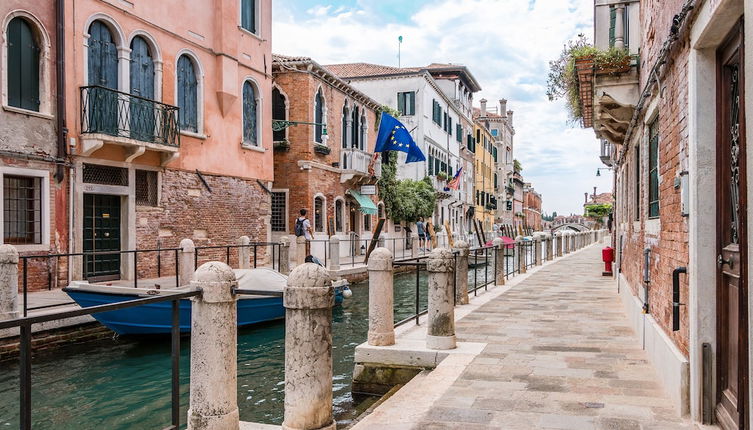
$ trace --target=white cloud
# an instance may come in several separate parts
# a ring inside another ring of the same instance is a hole
[[[543,196],[544,210],[548,212],[569,213],[582,211],[583,193],[598,185],[600,192],[612,190],[611,175],[594,176],[598,167],[598,144],[592,131],[569,127],[563,102],[548,102],[545,91],[548,62],[559,54],[565,41],[581,33],[592,34],[593,0],[538,0],[533,5],[523,0],[440,0],[424,6],[411,16],[401,20],[387,19],[369,6],[344,6],[316,5],[300,15],[296,10],[296,1],[275,2],[273,33],[273,48],[276,53],[310,56],[320,63],[367,62],[397,66],[397,37],[403,35],[402,66],[415,66],[438,62],[462,63],[469,67],[484,89],[474,99],[488,98],[491,107],[501,98],[508,98],[508,108],[515,111],[515,156],[523,165],[523,174]]]

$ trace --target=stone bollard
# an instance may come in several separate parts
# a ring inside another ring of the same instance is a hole
[[[414,232],[412,233],[411,234],[411,257],[417,257],[419,254],[419,240],[418,233]]]
[[[378,346],[395,345],[393,305],[393,255],[388,249],[379,247],[371,253],[368,263],[369,293],[369,319],[368,344]]]
[[[469,244],[463,240],[458,240],[455,244],[454,251],[457,253],[455,258],[456,262],[455,273],[455,284],[456,304],[469,304],[468,285],[469,259]]]
[[[538,265],[542,265],[542,239],[540,235],[539,234],[535,234],[533,238],[534,242],[534,253],[535,265],[540,266]]]
[[[195,266],[195,247],[194,242],[190,239],[184,239],[180,241],[179,260],[179,287],[189,285],[194,274]]]
[[[501,286],[505,284],[505,267],[506,263],[505,258],[505,245],[503,239],[498,237],[494,239],[492,243],[494,247],[494,257],[496,262],[495,269],[495,285]],[[467,283],[467,276],[466,281]]]
[[[288,236],[284,236],[280,238],[279,257],[279,272],[283,274],[288,275],[290,271],[290,247],[291,241]]]
[[[336,271],[340,269],[340,240],[336,236],[332,236],[329,241],[329,256],[328,265],[330,270]]]
[[[563,255],[569,254],[570,250],[570,241],[569,232],[564,231],[566,232],[562,232],[563,244]]]
[[[307,244],[306,241],[305,236],[296,236],[296,266],[304,264],[307,252],[306,253],[306,248]]]
[[[0,245],[0,321],[5,320],[14,319],[18,317],[18,269],[19,255],[15,247],[11,245]]]
[[[552,261],[554,257],[554,238],[552,234],[550,233],[546,233],[546,238],[547,244],[546,249],[547,261]]]
[[[283,303],[286,309],[285,334],[285,389],[283,430],[334,430],[332,391],[332,307],[334,303],[334,289],[329,285],[330,278],[327,269],[312,263],[306,263],[294,268],[289,277],[284,293]]]
[[[239,429],[239,411],[237,401],[237,309],[236,296],[231,292],[236,283],[236,277],[231,267],[221,262],[207,262],[197,269],[190,284],[192,288],[201,288],[202,294],[192,299],[190,370],[190,399],[188,413],[188,430],[230,430]]]
[[[250,241],[249,237],[244,235],[239,238],[237,244],[241,245],[238,249],[238,261],[239,259],[238,268],[241,269],[250,269],[250,246],[249,248]]]
[[[426,345],[428,349],[441,350],[454,349],[456,345],[454,314],[453,283],[454,259],[451,251],[446,248],[436,248],[430,254],[427,262],[428,280],[428,321]]]

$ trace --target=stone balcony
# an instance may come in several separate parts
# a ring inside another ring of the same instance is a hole
[[[81,87],[81,155],[88,156],[107,144],[119,145],[125,148],[125,161],[130,162],[148,150],[160,153],[163,165],[177,157],[180,145],[180,134],[178,128],[178,107],[99,86]]]
[[[369,167],[373,158],[374,154],[355,148],[344,148],[340,150],[340,162],[339,166],[342,172],[340,182],[354,185],[372,182],[377,178],[381,177],[381,161],[379,158],[375,161],[371,173]]]

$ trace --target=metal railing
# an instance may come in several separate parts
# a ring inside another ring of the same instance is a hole
[[[180,143],[178,124],[178,107],[162,103],[142,97],[99,86],[85,86],[80,88],[81,96],[81,127],[82,133],[99,133],[117,137],[127,138],[145,142],[155,143],[174,147],[178,147]]]
[[[164,430],[176,430],[180,428],[180,322],[179,301],[183,299],[197,296],[202,293],[197,290],[166,295],[135,299],[111,304],[99,305],[73,310],[51,314],[19,318],[0,322],[0,330],[18,327],[20,332],[19,346],[20,382],[19,390],[20,398],[20,430],[28,430],[32,429],[32,400],[31,396],[32,378],[32,325],[47,322],[66,319],[98,313],[112,311],[168,301],[172,302],[171,311],[171,425]]]
[[[23,305],[22,310],[23,316],[27,317],[29,311],[72,305],[75,301],[69,301],[38,306],[29,306],[28,297],[30,288],[29,281],[29,260],[55,260],[54,268],[60,267],[60,258],[67,258],[66,270],[72,271],[71,258],[80,257],[84,260],[82,264],[86,267],[87,259],[110,255],[132,255],[133,287],[138,289],[139,281],[145,278],[139,276],[139,254],[156,253],[156,272],[157,278],[161,278],[164,270],[163,257],[164,253],[173,254],[173,269],[167,272],[175,278],[175,286],[179,287],[179,278],[180,262],[179,254],[182,248],[163,248],[159,247],[152,249],[120,250],[114,251],[93,251],[72,253],[38,254],[19,256],[19,263],[21,267],[21,274]],[[199,255],[201,250],[213,250],[220,249],[225,250],[225,263],[230,265],[231,257],[231,249],[237,249],[247,247],[253,250],[252,268],[258,268],[258,249],[271,247],[271,265],[273,270],[279,270],[281,262],[280,243],[270,242],[252,242],[248,244],[243,244],[208,246],[195,246],[194,261],[194,271],[199,265],[200,259]],[[52,290],[53,278],[52,270],[47,270],[47,290]],[[50,262],[42,265],[50,268]]]

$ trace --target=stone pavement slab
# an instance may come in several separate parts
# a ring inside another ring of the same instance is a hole
[[[487,345],[481,353],[473,357],[458,374],[458,360],[446,363],[456,371],[450,373],[451,382],[439,393],[442,384],[428,383],[437,371],[445,373],[445,362],[413,384],[408,384],[374,412],[378,420],[363,420],[356,428],[389,428],[442,429],[692,429],[692,425],[673,408],[636,336],[629,327],[613,279],[601,277],[600,246],[592,246],[536,270],[520,282],[460,319],[457,324],[457,341],[474,342],[482,338]],[[431,402],[419,418],[406,412],[410,409],[420,409],[416,402]]]

